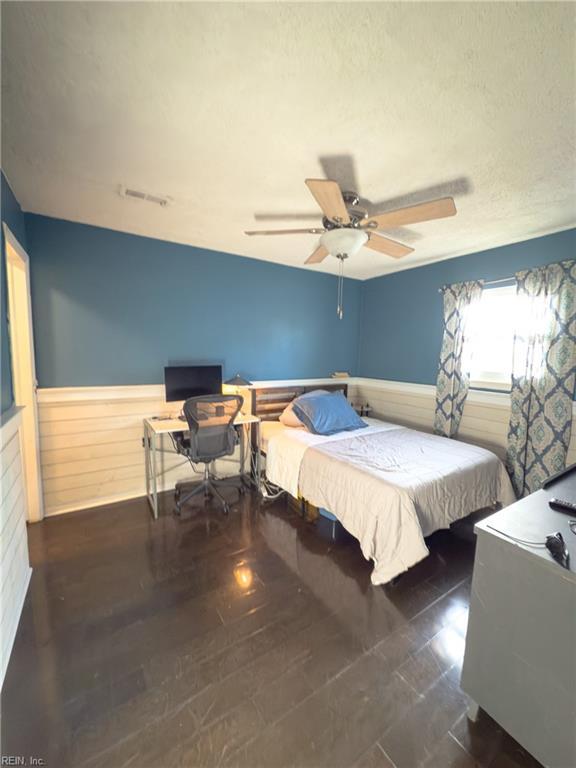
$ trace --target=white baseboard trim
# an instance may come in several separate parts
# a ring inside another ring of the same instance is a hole
[[[117,503],[141,498],[144,499],[146,498],[145,494],[139,493],[131,493],[119,494],[100,498],[84,503],[77,503],[68,505],[64,505],[46,514],[45,518],[57,516],[103,506],[111,505]],[[177,482],[168,482],[166,486],[158,490],[159,494],[173,491]]]
[[[64,505],[46,513],[45,518],[57,517],[66,514],[113,504],[134,499],[143,498],[141,493],[134,494],[130,493],[109,496],[91,500],[86,502],[80,502],[68,505]],[[172,490],[168,488],[165,490]]]
[[[24,604],[28,590],[32,574],[32,568],[28,568],[27,578],[25,579],[21,593],[19,597],[17,615],[18,613],[18,619],[11,631],[11,635],[8,640],[8,643],[6,647],[6,658],[1,661],[3,661],[2,668],[0,671],[0,690],[2,689],[10,659],[14,644]]]
[[[86,502],[80,502],[62,506],[47,513],[44,518],[55,517],[74,512],[110,505],[121,502],[139,499],[146,499],[145,493],[138,492],[136,493],[130,493],[118,494],[100,498]],[[166,483],[164,487],[158,490],[158,494],[174,491],[177,482],[183,482],[179,479]],[[188,481],[193,482],[195,477],[190,477]]]

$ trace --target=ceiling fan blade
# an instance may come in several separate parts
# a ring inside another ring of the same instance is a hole
[[[305,182],[320,207],[327,218],[338,223],[346,224],[350,224],[350,218],[339,186],[335,181],[315,179],[306,179]]]
[[[329,254],[328,250],[323,246],[319,245],[315,250],[308,258],[305,262],[305,264],[310,264],[319,263],[325,259]]]
[[[371,233],[368,241],[366,242],[365,247],[396,258],[402,258],[415,250],[398,242],[374,233]]]
[[[275,235],[298,234],[322,234],[325,230],[322,228],[309,228],[307,229],[296,229],[274,230],[249,231],[245,231],[244,234],[251,236],[258,235]]]
[[[395,226],[400,226],[453,216],[457,213],[453,197],[442,198],[437,200],[378,214],[374,216],[370,216],[362,226],[369,229],[380,229]]]

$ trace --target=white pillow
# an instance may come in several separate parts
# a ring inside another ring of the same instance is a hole
[[[293,404],[291,401],[286,407],[280,416],[279,420],[284,426],[296,428],[303,427],[304,425],[296,415],[293,410]]]

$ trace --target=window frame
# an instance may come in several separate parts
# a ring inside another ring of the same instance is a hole
[[[499,392],[510,393],[511,389],[511,380],[513,369],[513,359],[510,359],[510,372],[505,376],[498,371],[488,370],[474,371],[474,376],[470,375],[469,384],[470,389],[485,391],[495,391]],[[516,281],[510,281],[510,283],[503,285],[497,285],[484,287],[483,293],[496,291],[501,292],[505,290],[511,295],[516,296]]]

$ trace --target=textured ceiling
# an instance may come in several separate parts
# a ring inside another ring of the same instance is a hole
[[[321,220],[303,178],[330,175],[347,188],[352,186],[380,211],[452,193],[459,215],[387,233],[416,249],[401,262],[365,249],[345,265],[349,276],[366,278],[575,226],[575,3],[248,3],[2,3],[3,167],[24,210],[301,267],[318,242],[314,235],[251,239],[243,235],[243,229],[318,226]],[[119,197],[120,184],[170,196],[174,201],[167,209]],[[311,270],[337,272],[337,261],[331,257]]]

